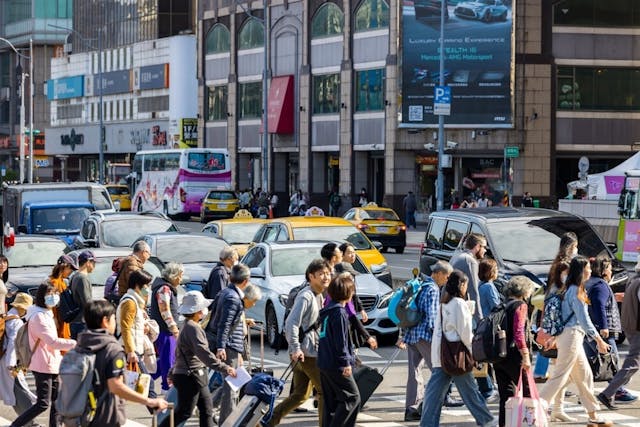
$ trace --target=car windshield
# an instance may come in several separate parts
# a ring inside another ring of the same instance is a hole
[[[97,262],[93,271],[89,274],[89,278],[92,285],[96,285],[100,286],[104,285],[107,279],[113,272],[111,268],[112,263],[116,256],[98,256]],[[147,261],[142,267],[154,277],[159,277],[161,273],[158,267],[150,261]]]
[[[107,189],[110,195],[129,195],[129,191],[128,188],[123,186],[124,187],[108,187]]]
[[[272,251],[271,266],[271,270],[274,277],[280,276],[299,275],[304,276],[306,270],[312,260],[319,258],[321,248],[317,247],[305,248],[293,247],[289,248],[276,250]]]
[[[363,211],[362,218],[365,219],[391,220],[398,221],[399,219],[395,212],[386,210],[374,210],[368,209]]]
[[[587,257],[594,257],[608,253],[607,249],[601,239],[586,222],[578,218],[566,217],[552,217],[529,220],[493,222],[488,224],[492,252],[506,261],[522,264],[539,263],[543,262],[548,263],[552,262],[557,252],[562,234],[570,231],[577,234],[579,243],[578,252]]]
[[[85,219],[91,214],[91,209],[84,207],[63,207],[59,208],[32,209],[32,224],[34,233],[51,234],[78,233]]]
[[[177,231],[175,227],[171,221],[158,218],[153,218],[145,216],[141,216],[138,218],[134,217],[128,220],[116,221],[104,221],[102,224],[102,241],[105,246],[118,247],[130,247],[138,237],[147,234],[170,231]]]
[[[157,241],[157,252],[156,256],[164,263],[172,261],[179,262],[187,264],[192,263],[203,263],[219,261],[219,253],[227,245],[223,240],[212,237],[183,235],[170,238],[159,238]]]
[[[356,250],[365,250],[373,248],[370,241],[358,230],[353,226],[326,226],[324,227],[302,227],[293,229],[294,240],[322,240],[331,239],[337,241],[347,241],[353,244]]]
[[[11,268],[23,267],[46,266],[51,266],[55,265],[59,256],[63,254],[67,244],[61,241],[57,242],[49,241],[38,241],[20,242],[16,241],[16,243],[13,247],[5,248],[4,255],[8,258],[8,263]]]
[[[261,223],[239,223],[235,224],[225,224],[223,227],[223,238],[231,244],[240,244],[247,243],[251,242],[253,237],[257,231],[262,225]]]

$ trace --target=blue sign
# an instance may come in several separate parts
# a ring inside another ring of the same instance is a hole
[[[448,86],[435,86],[434,93],[434,115],[450,115],[451,101],[451,88]]]
[[[82,97],[84,94],[84,76],[74,76],[57,79],[47,81],[47,99],[52,100],[65,99],[77,97]]]
[[[94,75],[93,93],[94,97],[100,94],[100,87],[101,85],[103,90],[102,94],[106,95],[130,92],[131,90],[131,70],[121,70],[119,71],[115,71],[102,73],[102,83],[100,86],[100,78],[98,74]]]
[[[141,90],[166,88],[169,86],[168,71],[169,64],[158,64],[139,68],[139,75],[135,76],[139,79],[139,85],[133,85]]]

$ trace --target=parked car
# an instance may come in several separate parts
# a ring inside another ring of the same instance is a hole
[[[570,231],[576,233],[579,243],[578,252],[586,257],[607,256],[612,260],[613,274],[611,285],[614,292],[624,292],[629,276],[625,268],[613,255],[616,249],[614,244],[610,245],[605,244],[589,223],[582,218],[568,213],[544,209],[526,208],[492,207],[488,208],[462,209],[434,212],[430,215],[425,238],[420,251],[420,268],[423,273],[429,273],[429,266],[439,260],[449,260],[456,250],[462,249],[462,237],[471,231],[484,235],[487,240],[487,256],[496,260],[499,268],[499,277],[495,284],[500,288],[514,275],[525,275],[541,286],[546,286],[550,266],[557,252],[561,235]]]
[[[13,246],[3,248],[3,255],[7,257],[9,266],[9,279],[6,285],[8,290],[7,302],[13,301],[16,293],[21,292],[28,293],[35,297],[36,290],[39,286],[50,274],[59,257],[70,250],[66,243],[61,239],[49,236],[35,235],[16,235]]]
[[[131,211],[131,196],[128,185],[113,184],[105,185],[105,186],[114,205],[117,211]]]
[[[351,223],[342,218],[319,216],[307,216],[301,217],[295,216],[274,219],[267,222],[257,231],[253,239],[253,243],[292,240],[320,240],[347,241],[353,244],[360,258],[376,277],[392,287],[391,273],[385,258],[377,249],[383,245],[379,242],[375,245],[359,230]]]
[[[73,244],[73,249],[105,247],[113,247],[128,248],[140,236],[147,234],[159,232],[171,232],[179,230],[168,217],[158,212],[150,211],[141,213],[133,212],[121,212],[104,214],[96,212],[84,220],[80,233]]]
[[[285,308],[289,292],[292,288],[305,282],[305,271],[312,260],[319,258],[320,250],[327,241],[282,241],[260,243],[251,248],[241,261],[251,269],[251,281],[260,287],[263,293],[262,299],[252,308],[247,311],[247,316],[264,322],[266,326],[266,341],[274,348],[278,345],[284,319]],[[357,292],[369,317],[365,325],[368,330],[379,335],[387,335],[397,333],[397,326],[388,318],[387,307],[392,291],[391,287],[377,279],[367,268],[358,256],[353,266],[360,274],[356,276]]]
[[[381,252],[387,252],[388,248],[392,247],[398,255],[403,253],[406,246],[406,226],[400,219],[393,209],[378,206],[373,203],[363,207],[354,207],[348,210],[343,216],[344,219],[352,223],[359,229],[365,233],[370,240],[380,242],[382,245]]]
[[[212,269],[219,258],[219,253],[227,244],[224,240],[207,234],[197,233],[166,232],[149,234],[140,237],[135,241],[144,240],[150,247],[152,261],[161,268],[169,262],[173,261],[184,264],[186,278],[182,280],[188,290],[201,290],[203,281],[207,280]]]
[[[202,201],[201,207],[200,220],[202,224],[214,218],[228,218],[233,217],[235,213],[239,210],[239,199],[234,191],[214,190],[210,190]]]
[[[211,221],[204,226],[202,230],[203,233],[209,233],[215,236],[222,238],[232,246],[236,248],[240,257],[245,256],[253,237],[257,231],[267,220],[256,218],[234,218],[228,219]]]
[[[476,0],[459,3],[454,9],[454,13],[456,17],[479,20],[486,22],[496,21],[506,21],[508,16],[508,8],[504,5],[502,0]]]
[[[414,10],[416,19],[420,19],[428,17],[441,17],[441,10],[443,6],[443,0],[414,0]],[[445,20],[449,19],[448,9],[446,5],[446,0],[444,0],[445,14]]]

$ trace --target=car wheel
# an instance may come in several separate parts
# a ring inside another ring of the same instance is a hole
[[[398,254],[403,254],[405,247],[403,246],[399,247],[397,247],[395,248],[395,252]]]
[[[266,340],[270,347],[275,349],[279,348],[280,342],[280,331],[275,311],[272,305],[268,303],[266,310],[265,316],[266,322]]]
[[[389,252],[388,251],[388,247],[386,246],[382,246],[382,249],[381,247],[380,252],[385,253]]]

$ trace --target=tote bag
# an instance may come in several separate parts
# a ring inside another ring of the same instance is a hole
[[[523,397],[523,370],[521,370],[517,388],[515,395],[509,398],[505,404],[505,427],[545,427],[549,426],[549,422],[547,412],[548,406],[546,401],[540,398],[536,386],[531,369],[525,371],[531,397]]]

